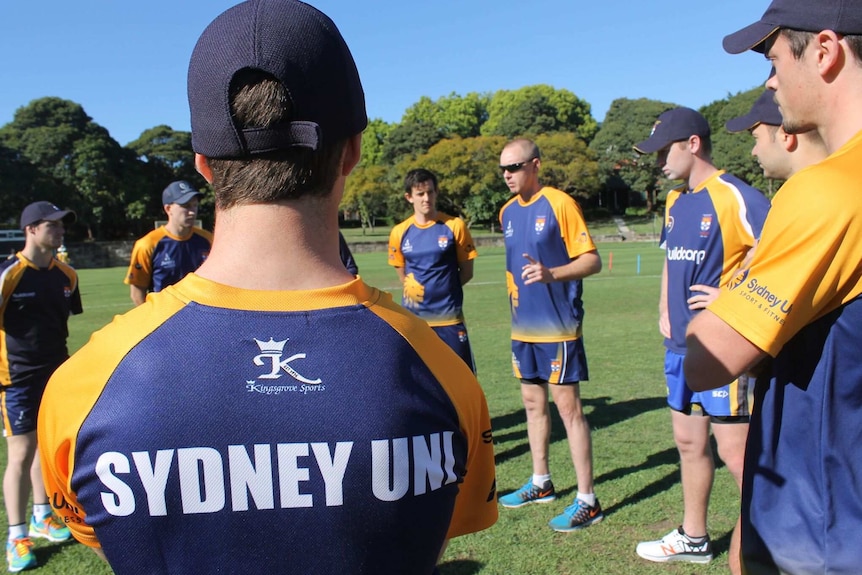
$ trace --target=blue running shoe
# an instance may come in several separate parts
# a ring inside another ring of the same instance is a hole
[[[29,536],[34,537],[43,538],[53,542],[61,542],[70,539],[71,535],[69,528],[58,521],[55,515],[52,513],[41,519],[37,519],[32,515],[29,527]]]
[[[594,506],[590,506],[581,499],[575,499],[573,504],[565,508],[563,513],[553,518],[548,524],[557,532],[569,532],[584,528],[602,521],[604,517],[600,504],[597,499]]]
[[[28,569],[35,568],[37,564],[36,558],[32,550],[33,543],[29,537],[21,537],[7,542],[6,552],[7,554],[8,572],[15,573]]]
[[[537,486],[530,480],[518,490],[499,498],[499,501],[502,506],[508,508],[517,508],[532,503],[547,503],[555,500],[556,498],[554,487],[551,481],[547,481],[541,487]]]

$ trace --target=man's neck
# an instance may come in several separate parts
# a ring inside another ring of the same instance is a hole
[[[302,290],[319,289],[347,283],[355,278],[340,263],[337,224],[337,205],[327,204],[325,200],[309,199],[273,204],[244,205],[217,212],[214,240],[209,255],[196,274],[221,284],[248,290]]]
[[[702,159],[696,159],[693,165],[687,181],[688,188],[692,191],[699,189],[702,185],[702,184],[719,171],[710,161]]]
[[[437,210],[434,210],[433,212],[427,215],[427,216],[418,212],[414,212],[414,219],[418,225],[425,225],[431,222],[436,221],[438,214]]]
[[[165,227],[170,234],[176,237],[184,238],[190,234],[192,230],[192,226],[187,226],[183,224],[175,222],[168,221],[165,225]]]
[[[536,184],[520,192],[519,195],[522,202],[528,202],[541,190],[543,186],[537,182]]]
[[[28,244],[21,251],[22,255],[39,268],[45,268],[49,267],[54,257],[53,250],[49,248]]]

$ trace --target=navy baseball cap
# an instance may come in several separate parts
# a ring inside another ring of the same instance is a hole
[[[774,99],[774,93],[770,90],[765,90],[754,103],[748,113],[742,116],[730,119],[726,122],[725,126],[728,131],[734,133],[747,131],[753,129],[760,123],[773,126],[781,126],[783,121],[782,117],[777,104]]]
[[[182,205],[188,202],[195,197],[204,196],[201,192],[196,189],[188,181],[175,181],[170,184],[163,190],[162,199],[165,205],[174,203]]]
[[[323,139],[332,142],[361,133],[367,124],[364,94],[354,60],[341,34],[330,18],[311,6],[297,0],[249,0],[224,11],[204,30],[193,51],[188,72],[188,94],[191,116],[193,150],[209,158],[238,159],[273,151],[296,147],[318,150]],[[230,112],[231,83],[237,72],[250,69],[270,74],[284,86],[290,100],[291,121],[266,128],[239,129]]]
[[[723,47],[728,53],[736,54],[751,50],[764,53],[764,42],[778,30],[784,28],[801,31],[816,32],[831,30],[840,34],[862,34],[862,4],[857,0],[773,0],[759,21],[725,37],[723,41]]]
[[[20,226],[22,230],[29,226],[41,221],[53,221],[62,220],[64,224],[70,224],[76,222],[76,214],[70,210],[62,210],[58,207],[50,202],[44,201],[39,201],[27,205],[22,212],[20,219]]]
[[[710,138],[711,132],[707,120],[699,113],[691,108],[679,107],[663,112],[653,126],[649,139],[634,145],[634,149],[641,154],[647,154],[656,152],[668,146],[674,142],[686,140],[693,135],[697,135],[703,138]]]

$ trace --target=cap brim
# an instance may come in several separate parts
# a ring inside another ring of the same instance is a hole
[[[652,137],[633,146],[635,151],[642,154],[649,154],[657,152],[667,146],[668,144],[661,141],[657,138]]]
[[[64,224],[70,224],[75,223],[77,219],[76,215],[73,211],[69,210],[65,210],[57,212],[41,219],[48,221],[55,221],[62,220]]]
[[[191,191],[181,196],[170,203],[174,203],[182,205],[190,201],[194,198],[203,195],[200,191]]]
[[[761,122],[755,118],[752,114],[748,114],[730,120],[725,123],[725,127],[728,132],[735,133],[745,132],[754,128]]]
[[[739,54],[749,50],[764,53],[764,42],[774,33],[780,28],[780,26],[762,21],[758,21],[734,33],[725,36],[723,40],[723,47],[725,51],[731,54]]]

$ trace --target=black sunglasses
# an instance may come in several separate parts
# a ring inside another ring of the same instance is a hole
[[[519,171],[524,167],[535,159],[535,157],[529,159],[522,162],[506,165],[500,165],[499,167],[502,173],[508,172],[511,173],[515,173]]]

